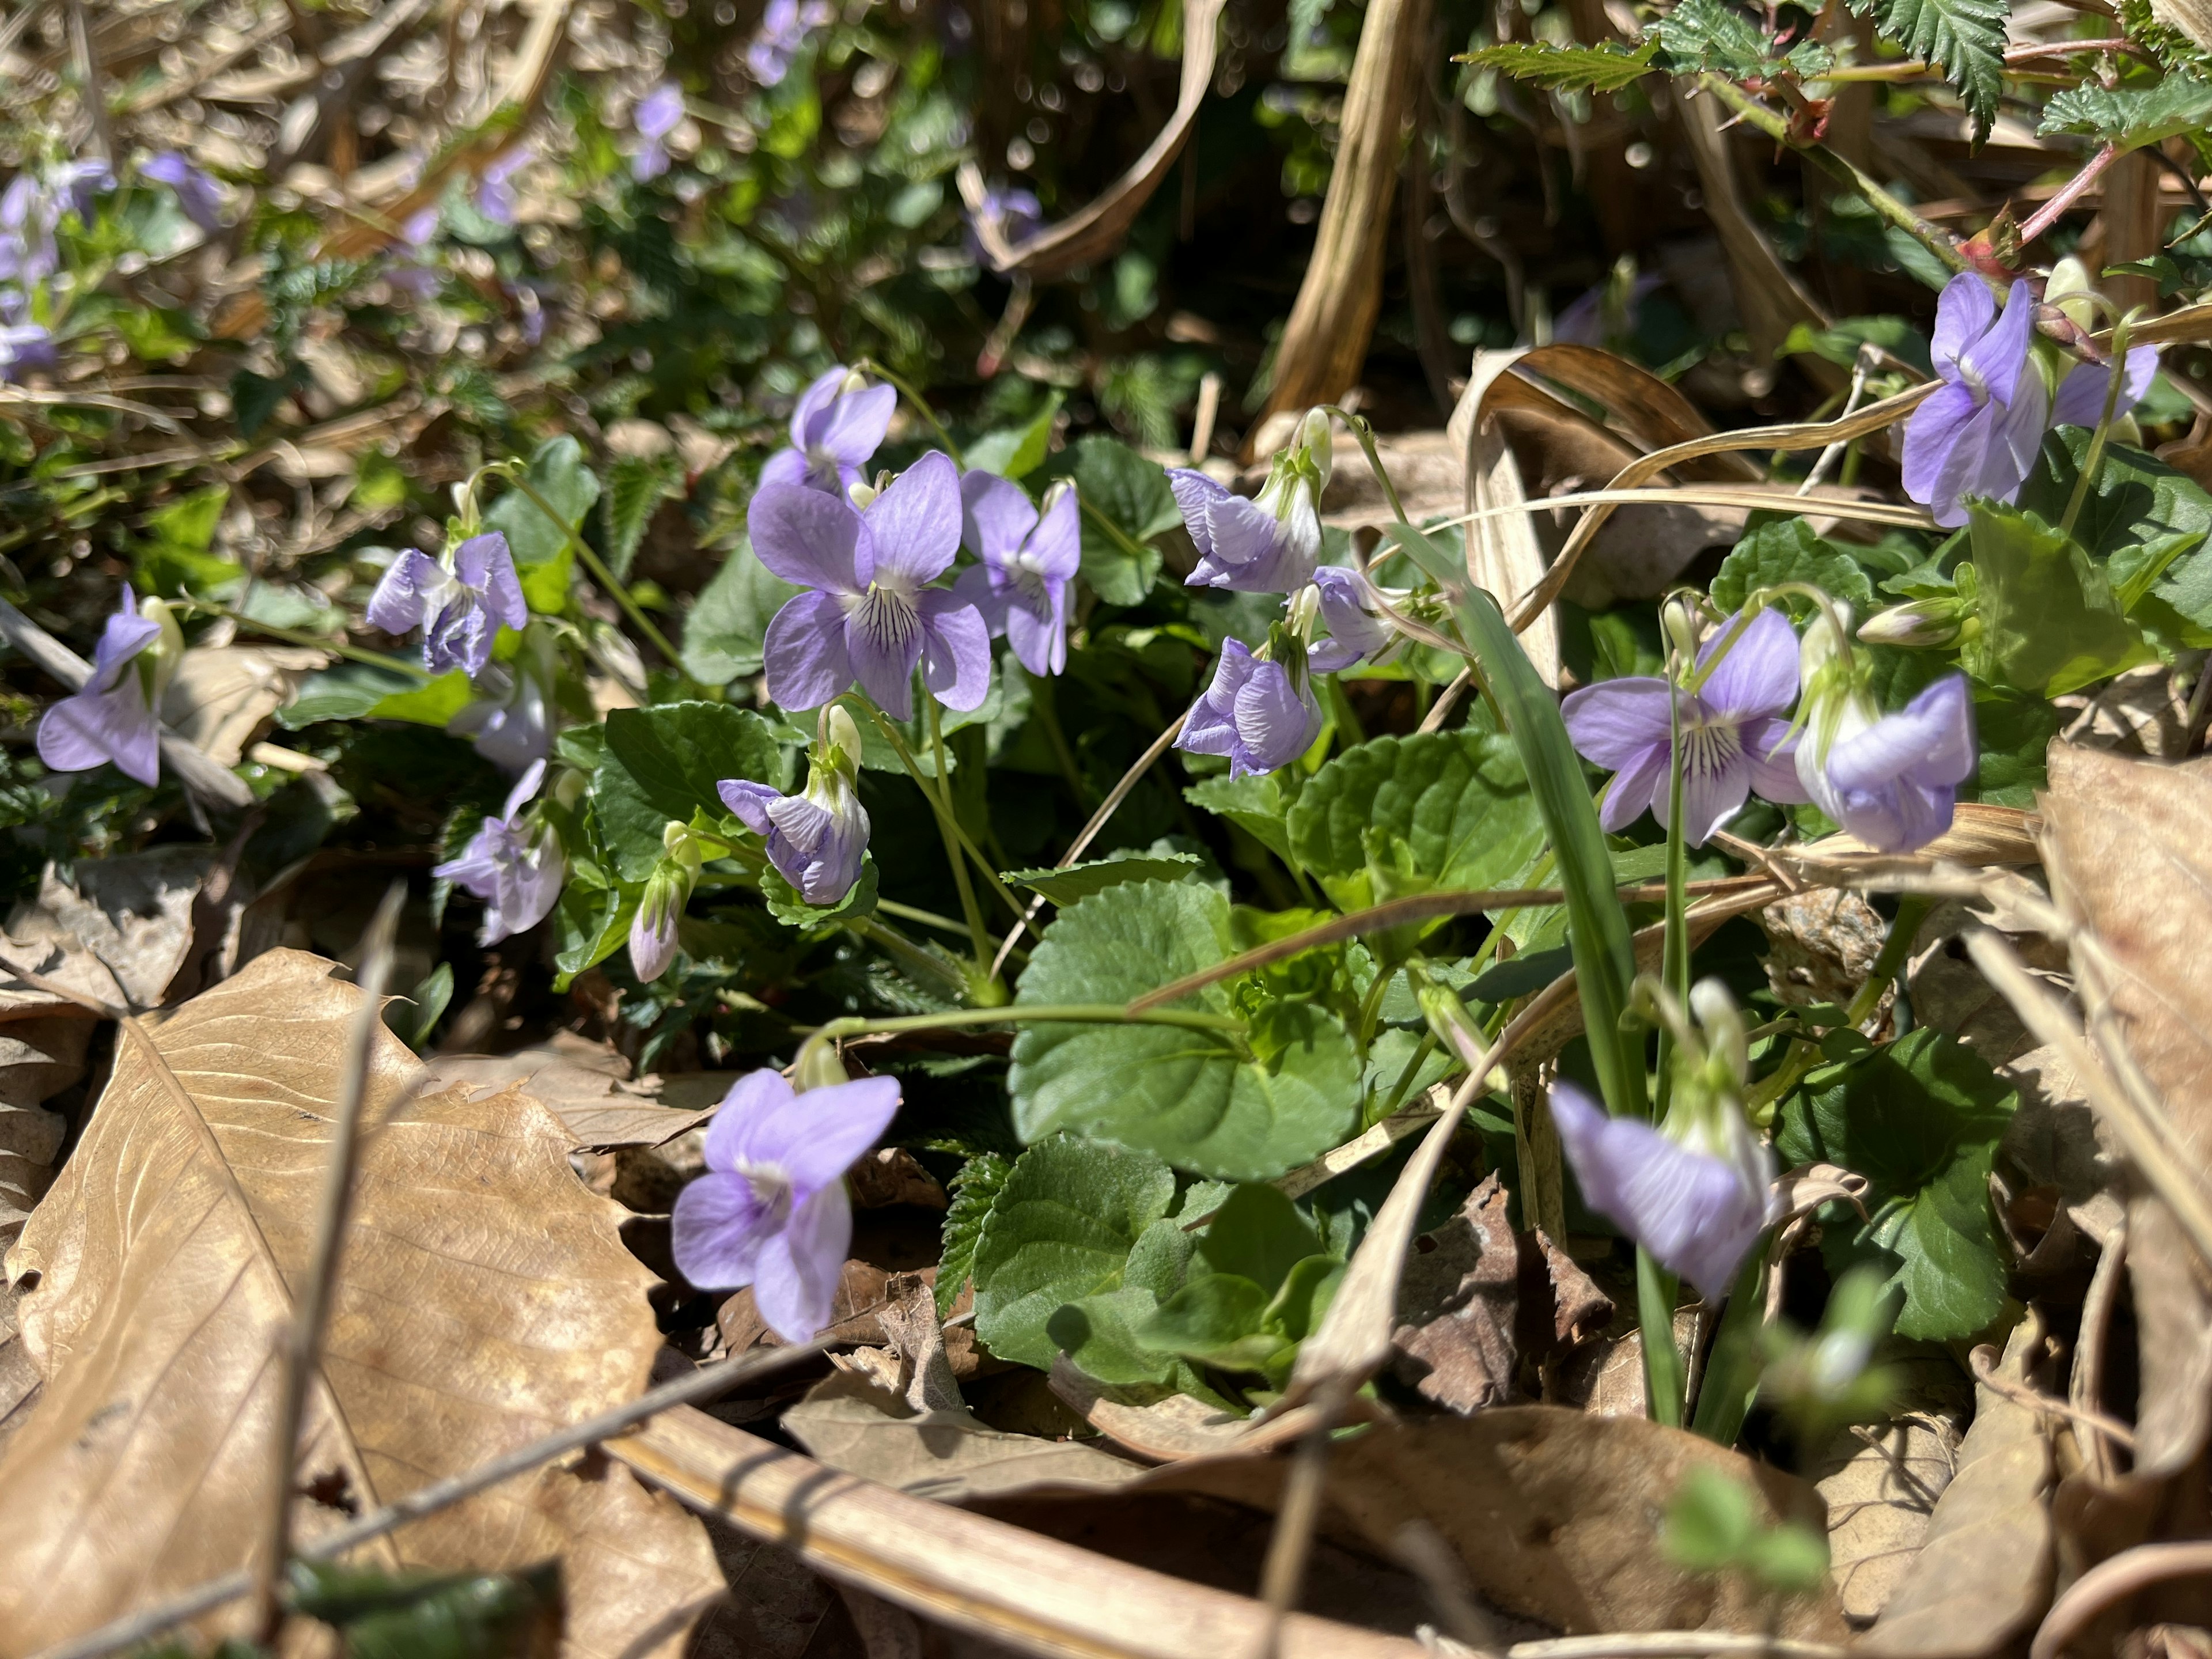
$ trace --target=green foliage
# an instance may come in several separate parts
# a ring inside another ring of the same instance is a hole
[[[1895,1328],[1906,1337],[1939,1340],[1962,1339],[1984,1328],[2000,1311],[2004,1289],[2004,1253],[1990,1205],[1988,1179],[1996,1149],[2016,1106],[2016,1096],[1979,1058],[1953,1039],[1924,1028],[1861,1057],[1816,1070],[1783,1109],[1775,1144],[1785,1164],[1827,1160],[1865,1175],[1872,1184],[1868,1221],[1861,1225],[1842,1204],[1824,1210],[1825,1247],[1832,1273],[1865,1261],[1879,1266],[1904,1297]]]
[[[533,612],[558,615],[567,609],[574,561],[569,535],[580,534],[586,514],[600,496],[600,487],[575,438],[565,434],[544,441],[535,453],[522,477],[558,517],[557,522],[522,489],[509,483],[483,517],[483,530],[503,533],[514,559],[526,601]]]
[[[1203,863],[1195,854],[1176,853],[1147,854],[1127,853],[1061,867],[1002,872],[1002,878],[1009,885],[1041,892],[1056,906],[1066,908],[1097,892],[1128,881],[1176,881],[1197,874]]]
[[[1181,525],[1180,513],[1163,469],[1115,439],[1097,434],[1081,439],[1049,459],[1048,476],[1073,478],[1083,508],[1081,573],[1084,580],[1107,604],[1127,606],[1140,604],[1159,573],[1162,557],[1152,540]]]
[[[1848,554],[1821,538],[1802,517],[1767,522],[1751,531],[1728,555],[1710,586],[1711,598],[1724,612],[1739,610],[1751,592],[1786,583],[1805,583],[1853,606],[1855,614],[1863,617],[1874,605],[1873,586],[1863,568]],[[1796,617],[1808,616],[1813,608],[1811,600],[1792,594],[1784,601]]]
[[[1244,1034],[1162,1025],[1036,1024],[1017,1036],[1009,1079],[1017,1128],[1027,1142],[1068,1131],[1146,1152],[1194,1173],[1229,1179],[1269,1179],[1318,1155],[1355,1127],[1360,1070],[1350,1036],[1334,1015],[1310,1005],[1261,999],[1243,1013]],[[1060,915],[1022,977],[1015,1005],[1121,1004],[1224,959],[1235,950],[1227,901],[1204,886],[1152,881],[1112,886]],[[1231,987],[1215,983],[1177,1002],[1176,1007],[1225,1016],[1238,1008]]]
[[[2212,529],[2212,497],[2191,479],[2140,449],[2118,443],[2109,445],[2074,530],[2077,541],[2105,563],[2114,599],[2130,621],[2165,643],[2190,647],[2212,645],[2212,561],[2203,546]],[[2063,519],[2092,436],[2081,428],[2063,428],[2049,434],[2021,494],[2020,506],[2054,525]]]
[[[1611,40],[1593,46],[1564,45],[1549,42],[1515,42],[1480,48],[1454,59],[1533,83],[1547,91],[1613,93],[1633,83],[1652,70],[1659,43],[1656,36],[1632,49]]]
[[[787,769],[772,726],[760,714],[717,703],[691,702],[613,711],[605,720],[606,753],[594,776],[592,792],[598,823],[624,881],[642,882],[662,856],[664,828],[671,821],[689,824],[700,814],[711,824],[727,817],[715,787],[723,779],[744,778],[783,787]]]
[[[701,590],[686,618],[680,647],[684,671],[701,685],[720,685],[761,672],[765,632],[776,611],[802,590],[775,577],[744,544],[732,550],[715,576]]]
[[[969,1158],[951,1182],[951,1200],[942,1227],[940,1262],[934,1288],[935,1304],[940,1318],[949,1318],[963,1285],[970,1274],[984,1223],[1012,1171],[1012,1162],[995,1152],[984,1152]]]
[[[2158,143],[2179,135],[2201,131],[2212,118],[2212,85],[2185,73],[2169,73],[2147,85],[2136,83],[2110,88],[2092,82],[2055,93],[2045,106],[2041,135],[2077,134],[2128,150]]]
[[[1061,406],[1061,398],[1056,392],[1047,398],[1034,417],[1022,425],[993,431],[965,446],[962,456],[968,469],[996,473],[1011,479],[1023,479],[1045,462],[1054,427]]]
[[[1757,1515],[1757,1500],[1745,1485],[1711,1464],[1692,1468],[1668,1506],[1662,1541],[1667,1553],[1680,1565],[1701,1573],[1741,1573],[1763,1589],[1784,1594],[1810,1595],[1823,1586],[1829,1565],[1827,1541],[1819,1531],[1800,1521],[1763,1525]]]
[[[513,1574],[387,1575],[380,1571],[321,1563],[294,1562],[288,1570],[291,1604],[296,1611],[334,1626],[343,1633],[348,1659],[504,1659],[540,1650],[549,1633],[558,1633],[563,1612],[560,1563],[555,1560]]]
[[[2155,659],[2155,652],[2126,618],[2112,592],[2107,567],[2092,559],[2077,541],[2030,512],[1977,499],[1970,506],[1970,526],[1978,592],[1979,632],[1969,641],[1964,661],[1976,678],[2052,698]]]
[[[769,913],[786,926],[804,930],[823,927],[848,919],[866,915],[875,910],[880,871],[872,855],[866,855],[853,888],[836,904],[819,906],[810,904],[773,866],[763,870],[759,879],[763,898]]]
[[[2008,0],[1852,0],[1850,9],[1856,15],[1873,15],[1879,33],[1910,54],[1941,68],[1974,119],[1977,143],[1986,136],[1996,112],[2002,86],[2002,60],[2010,9]]]
[[[607,564],[618,578],[626,578],[651,520],[660,502],[680,491],[684,472],[680,460],[673,453],[650,456],[626,455],[615,459],[609,470],[606,494],[601,502],[605,524]]]
[[[1218,816],[1244,830],[1287,864],[1297,866],[1287,829],[1287,816],[1293,793],[1288,774],[1278,773],[1231,778],[1225,775],[1204,780],[1186,788],[1183,794],[1191,804]]]

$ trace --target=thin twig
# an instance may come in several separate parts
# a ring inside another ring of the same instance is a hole
[[[2093,1428],[2132,1452],[2136,1442],[2132,1427],[2101,1412],[2082,1408],[2044,1395],[2033,1388],[2005,1377],[1997,1371],[1998,1355],[1996,1347],[1984,1344],[1974,1349],[1970,1357],[1971,1370],[1978,1383],[2027,1411]]]
[[[663,1411],[716,1399],[737,1385],[820,1353],[826,1345],[819,1339],[807,1343],[757,1351],[676,1379],[631,1401],[569,1425],[467,1472],[433,1483],[317,1540],[301,1552],[302,1559],[324,1560],[337,1558],[415,1520],[434,1514],[573,1451],[628,1432]],[[248,1594],[252,1581],[242,1568],[33,1656],[32,1659],[103,1659]]]
[[[2179,1577],[2212,1574],[2212,1541],[2195,1541],[2142,1545],[2100,1563],[2082,1575],[2057,1599],[2045,1616],[2031,1647],[2030,1659],[2056,1659],[2081,1631],[2110,1607],[2155,1583]]]
[[[291,1553],[291,1516],[297,1446],[309,1391],[319,1373],[319,1353],[350,1214],[359,1153],[359,1124],[368,1087],[371,1048],[382,1021],[382,996],[392,963],[396,929],[407,890],[404,880],[393,882],[362,936],[357,985],[362,996],[349,1031],[340,1093],[330,1131],[330,1146],[309,1266],[285,1339],[282,1364],[282,1390],[271,1445],[271,1491],[263,1554],[256,1566],[256,1624],[264,1644],[275,1645],[286,1611],[279,1594],[283,1568]]]

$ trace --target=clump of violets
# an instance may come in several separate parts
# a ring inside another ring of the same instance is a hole
[[[756,84],[764,89],[779,85],[787,76],[792,61],[803,51],[813,32],[829,25],[835,18],[834,9],[823,0],[769,0],[757,31],[745,52],[747,67]]]
[[[1957,527],[1967,522],[1965,498],[1974,495],[2008,502],[2016,498],[2038,453],[2050,407],[2049,388],[2032,358],[2036,300],[2024,280],[2014,282],[2002,314],[1982,277],[1966,271],[1953,278],[1940,295],[1931,354],[1942,386],[1911,414],[1904,433],[1901,481],[1909,497],[1928,507],[1939,526]]]
[[[141,605],[125,583],[116,611],[107,617],[95,649],[91,674],[81,689],[46,708],[35,734],[38,754],[48,768],[61,772],[87,771],[109,762],[134,781],[150,787],[159,781],[159,730],[156,714],[160,698],[183,652],[182,635],[166,603],[150,597]]]
[[[1220,661],[1210,684],[1189,712],[1175,746],[1188,752],[1228,757],[1232,778],[1272,772],[1297,759],[1311,746],[1322,730],[1322,716],[1311,688],[1304,649],[1288,629],[1277,624],[1262,656],[1234,638],[1224,641]]]
[[[1294,442],[1274,458],[1267,483],[1256,498],[1245,500],[1194,469],[1170,468],[1167,474],[1187,529],[1201,557],[1185,584],[1249,592],[1296,592],[1313,580],[1321,548],[1320,498],[1330,475],[1333,457],[1328,417],[1317,409],[1306,415]]]
[[[1382,614],[1379,592],[1365,574],[1340,567],[1327,566],[1317,568],[1314,574],[1320,617],[1328,630],[1328,638],[1315,642],[1309,650],[1309,668],[1315,672],[1341,672],[1362,662],[1377,659],[1389,651],[1396,636],[1388,617]]]
[[[1965,675],[1953,672],[1933,682],[1896,714],[1882,714],[1869,695],[1865,667],[1853,661],[1838,629],[1849,633],[1849,607],[1838,605],[1837,618],[1817,615],[1807,630],[1802,647],[1802,673],[1806,691],[1802,735],[1796,755],[1798,774],[1809,798],[1852,836],[1879,852],[1899,853],[1917,850],[1948,830],[1953,822],[1957,787],[1975,774],[1978,760],[1970,687]]]
[[[706,1136],[704,1173],[678,1194],[671,1219],[675,1264],[692,1285],[714,1289],[752,1288],[762,1320],[787,1341],[807,1341],[831,1322],[835,1293],[851,1243],[852,1213],[843,1175],[884,1133],[900,1105],[901,1088],[895,1078],[871,1078],[832,1084],[799,1093],[778,1072],[763,1069],[741,1077],[726,1097]]]
[[[546,763],[541,759],[531,765],[514,786],[498,816],[485,818],[457,858],[433,867],[433,876],[450,881],[483,901],[484,913],[477,942],[486,946],[530,929],[549,915],[559,900],[566,874],[565,858],[556,830],[529,809],[545,776]]]
[[[633,112],[633,124],[642,143],[631,157],[631,174],[638,182],[646,182],[667,172],[672,161],[665,142],[685,118],[682,89],[672,82],[662,82],[652,88],[639,101]]]
[[[1677,708],[1683,744],[1684,840],[1700,846],[1741,810],[1753,792],[1771,801],[1792,804],[1808,799],[1799,776],[1788,714],[1800,690],[1798,639],[1782,612],[1769,608],[1747,618],[1740,613],[1717,629],[1698,651],[1696,672],[1704,677],[1694,690],[1675,686],[1664,677],[1625,677],[1597,683],[1570,694],[1562,708],[1570,735],[1582,757],[1614,772],[1601,811],[1601,823],[1608,832],[1624,829],[1648,809],[1665,825],[1669,808],[1673,741],[1669,702]]]
[[[179,151],[167,149],[152,156],[139,169],[143,177],[170,187],[182,211],[202,232],[211,235],[222,228],[222,194],[214,179]]]
[[[392,564],[374,590],[366,612],[369,624],[393,635],[423,628],[423,663],[436,674],[460,666],[472,675],[482,673],[489,663],[500,626],[520,629],[528,621],[528,610],[505,535],[493,532],[466,538],[441,561],[410,549]]]
[[[1751,1130],[1740,1102],[1747,1063],[1742,1020],[1718,981],[1707,980],[1692,988],[1691,1000],[1702,1030],[1693,1030],[1664,997],[1648,990],[1676,1035],[1673,1101],[1662,1127],[1631,1117],[1613,1117],[1574,1085],[1554,1082],[1548,1100],[1564,1152],[1586,1201],[1668,1268],[1715,1301],[1726,1296],[1759,1236],[1780,1213],[1772,1153]]]
[[[678,951],[678,926],[701,872],[705,857],[698,838],[684,825],[672,820],[664,824],[664,854],[647,878],[633,920],[627,946],[633,973],[641,983],[654,981],[668,969]]]
[[[763,836],[770,863],[809,905],[827,908],[842,902],[860,877],[871,830],[870,818],[857,797],[861,737],[849,714],[833,702],[823,708],[803,793],[787,798],[769,785],[741,778],[720,781],[718,791],[726,805],[753,832]]]
[[[836,367],[819,376],[801,395],[789,420],[790,447],[775,453],[763,465],[758,484],[763,488],[773,485],[802,486],[842,497],[864,481],[863,469],[882,443],[896,406],[896,392],[889,385],[872,385],[859,371]]]
[[[871,499],[864,510],[819,490],[785,484],[763,487],[751,498],[747,521],[753,551],[775,575],[811,590],[789,599],[769,623],[763,652],[769,697],[786,709],[816,708],[858,683],[886,713],[903,720],[913,714],[912,678],[919,665],[926,689],[950,708],[963,712],[980,706],[989,691],[989,629],[972,603],[933,584],[951,566],[958,550],[962,521],[957,471],[947,456],[932,451]]]
[[[1080,561],[1080,518],[1073,484],[1064,481],[1050,486],[1041,507],[1034,506],[1018,485],[986,471],[969,471],[962,480],[963,542],[981,562],[960,575],[953,591],[975,605],[995,636],[1007,636],[1024,667],[1034,676],[1057,675],[1066,669],[1068,598]]]

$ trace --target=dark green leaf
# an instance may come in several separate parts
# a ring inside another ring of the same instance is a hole
[[[553,1560],[517,1573],[387,1576],[380,1571],[296,1561],[288,1569],[293,1607],[343,1632],[349,1659],[504,1659],[542,1650],[562,1627],[562,1605],[560,1562]]]
[[[851,890],[834,906],[817,906],[807,903],[781,875],[771,867],[761,872],[761,890],[766,907],[777,921],[794,928],[809,930],[874,912],[878,891],[878,870],[872,855],[864,855],[860,872]]]
[[[1668,70],[1678,74],[1709,70],[1739,80],[1759,77],[1769,72],[1774,55],[1770,40],[1759,26],[1732,9],[1723,0],[1682,0],[1656,25],[1656,41]]]
[[[2128,150],[2202,130],[2212,118],[2212,85],[2180,72],[2169,72],[2153,84],[2108,88],[2094,82],[2054,93],[2045,106],[2040,135],[2077,134]]]
[[[1979,633],[1967,641],[1963,660],[1976,678],[2054,698],[2156,659],[2156,653],[2123,613],[2112,592],[2106,566],[2093,560],[2077,542],[2031,512],[1978,499],[1969,504],[1971,538],[1978,594]]]
[[[1113,438],[1094,435],[1084,438],[1050,459],[1049,473],[1074,478],[1083,511],[1081,572],[1085,581],[1109,604],[1130,606],[1140,603],[1160,570],[1161,556],[1151,539],[1181,524],[1181,516],[1163,469]]]
[[[1613,93],[1634,82],[1652,70],[1658,43],[1656,39],[1644,41],[1633,49],[1611,40],[1593,46],[1562,45],[1547,42],[1517,42],[1476,49],[1455,59],[1553,91]]]
[[[1184,796],[1191,804],[1221,817],[1247,831],[1286,863],[1296,868],[1286,824],[1289,805],[1280,772],[1235,778],[1224,775],[1206,779],[1184,789]]]
[[[934,1288],[935,1302],[940,1318],[950,1317],[962,1285],[969,1276],[984,1221],[1012,1169],[1012,1162],[996,1153],[986,1152],[969,1158],[951,1182],[951,1198],[942,1227],[941,1260]]]
[[[680,491],[684,472],[681,460],[673,453],[651,456],[629,455],[619,458],[611,466],[603,509],[606,541],[606,563],[618,578],[626,579],[647,528],[660,502]]]
[[[680,651],[685,672],[702,685],[720,685],[761,672],[765,632],[771,619],[787,601],[802,591],[775,576],[750,551],[749,544],[740,544],[698,595],[686,617]]]
[[[1322,1243],[1311,1224],[1279,1188],[1268,1183],[1240,1184],[1216,1211],[1197,1243],[1197,1254],[1214,1273],[1239,1275],[1263,1291],[1262,1304],[1279,1288],[1297,1263],[1322,1251]]]
[[[1055,391],[1032,419],[1022,426],[990,432],[964,447],[963,459],[968,470],[992,472],[1011,479],[1021,479],[1041,465],[1047,457],[1053,428],[1063,399]]]
[[[1863,617],[1873,608],[1874,589],[1863,568],[1844,551],[1822,539],[1802,517],[1766,523],[1748,533],[1729,554],[1711,583],[1711,598],[1724,612],[1740,610],[1750,592],[1788,582],[1804,583],[1851,605],[1857,616]],[[1813,602],[1793,594],[1786,599],[1794,617],[1809,615]]]
[[[592,792],[599,823],[624,880],[642,882],[662,855],[664,828],[670,820],[688,824],[697,812],[718,822],[727,815],[715,787],[720,780],[743,778],[783,787],[785,762],[769,722],[757,714],[719,703],[690,702],[611,712],[605,721],[607,755],[594,776]]]
[[[1203,861],[1194,854],[1169,853],[1154,854],[1133,854],[1087,861],[1060,868],[1040,868],[1002,872],[1002,878],[1011,886],[1025,888],[1041,893],[1055,905],[1065,908],[1107,888],[1128,881],[1183,879],[1202,870]]]
[[[1878,31],[1912,56],[1942,68],[1974,119],[1976,143],[1986,136],[1999,106],[2010,7],[2008,0],[1853,0],[1850,9],[1856,15],[1874,15]]]

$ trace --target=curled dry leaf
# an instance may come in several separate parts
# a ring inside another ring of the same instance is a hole
[[[1462,461],[1464,498],[1458,509],[1472,515],[1522,506],[1529,497],[1516,458],[1498,427],[1486,417],[1486,394],[1519,354],[1516,351],[1476,351],[1468,385],[1448,422],[1447,435]],[[1464,528],[1468,573],[1473,582],[1507,604],[1542,580],[1547,559],[1533,514],[1509,511],[1494,517],[1477,517]],[[1560,672],[1558,614],[1547,608],[1521,636],[1530,659],[1547,684],[1557,686]]]
[[[696,1073],[711,1085],[672,1090],[668,1084],[690,1084],[690,1079],[668,1079],[659,1090],[629,1080],[629,1062],[609,1045],[589,1045],[562,1032],[547,1042],[499,1055],[465,1054],[438,1055],[428,1062],[429,1091],[459,1086],[477,1095],[512,1088],[522,1088],[554,1112],[569,1133],[572,1151],[608,1151],[622,1146],[659,1146],[706,1121],[732,1079],[731,1073]]]
[[[193,906],[217,860],[210,848],[173,845],[115,858],[82,861],[76,866],[75,884],[64,881],[51,864],[43,872],[36,897],[18,904],[8,921],[6,943],[0,950],[9,966],[34,971],[69,989],[112,1005],[119,992],[137,1008],[158,1006],[193,946]],[[68,1006],[46,992],[13,986],[0,991],[0,1010]]]
[[[1518,1354],[1516,1337],[1521,1258],[1507,1213],[1510,1197],[1494,1171],[1475,1188],[1452,1221],[1416,1242],[1399,1284],[1393,1370],[1401,1380],[1413,1384],[1423,1396],[1462,1413],[1503,1402],[1511,1395]]]
[[[161,1019],[126,1027],[112,1079],[59,1180],[7,1259],[11,1279],[37,1283],[20,1310],[24,1343],[46,1383],[37,1407],[0,1456],[11,1545],[0,1561],[0,1654],[21,1655],[239,1565],[262,1512],[278,1373],[271,1358],[310,1244],[347,1027],[360,994],[319,957],[277,950]],[[543,1108],[517,1091],[473,1102],[459,1092],[410,1100],[418,1068],[398,1041],[380,1030],[372,1060],[355,1216],[298,1458],[304,1477],[363,1509],[383,1504],[641,1392],[659,1340],[644,1295],[651,1279],[617,1240],[613,1207],[582,1190],[565,1164],[566,1137]],[[403,1529],[365,1554],[375,1567],[496,1570],[562,1556],[570,1612],[563,1651],[583,1656],[677,1648],[697,1605],[720,1585],[702,1532],[664,1499],[606,1472],[550,1468]],[[309,1541],[343,1516],[303,1495],[294,1535]]]

